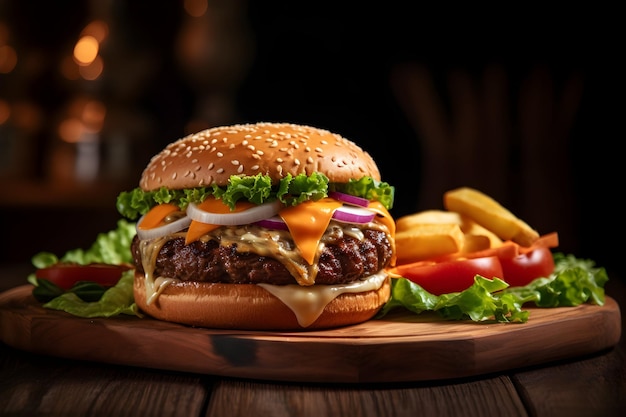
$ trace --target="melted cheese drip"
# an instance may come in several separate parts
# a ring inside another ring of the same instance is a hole
[[[307,261],[310,266],[314,263],[319,243],[322,236],[326,230],[336,209],[340,207],[342,203],[329,197],[318,201],[308,201],[295,206],[290,207],[280,210],[279,215],[288,227],[295,242],[301,253],[302,258]]]
[[[328,303],[340,295],[346,293],[359,293],[379,289],[383,284],[387,276],[383,271],[377,274],[372,275],[364,280],[342,285],[322,285],[305,287],[297,285],[281,285],[281,286],[263,283],[257,284],[278,298],[293,311],[300,326],[307,327],[314,323],[322,313]]]
[[[176,234],[167,237],[163,237],[151,240],[144,240],[140,242],[140,248],[141,258],[145,276],[144,287],[145,285],[146,302],[149,306],[159,296],[168,285],[177,280],[173,278],[161,277],[155,277],[154,272],[157,256],[162,247],[168,240],[178,236],[184,236],[184,234]]]

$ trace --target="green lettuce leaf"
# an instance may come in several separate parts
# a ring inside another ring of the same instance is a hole
[[[523,310],[523,306],[529,304],[544,308],[574,306],[586,303],[603,305],[605,300],[604,286],[608,280],[608,276],[604,268],[597,268],[592,260],[582,260],[570,255],[554,253],[555,270],[549,277],[539,278],[522,287],[510,287],[503,281],[497,278],[492,280],[476,275],[474,284],[464,291],[437,296],[429,293],[417,284],[405,278],[392,278],[391,297],[378,314],[376,318],[381,318],[394,309],[403,308],[418,314],[427,311],[433,311],[446,320],[470,320],[478,322],[487,321],[523,323],[528,320],[529,312]]]
[[[27,279],[29,283],[33,284],[33,294],[38,301],[45,302],[44,307],[63,311],[82,317],[108,317],[118,314],[127,314],[140,315],[134,301],[132,285],[134,269],[131,269],[123,274],[121,278],[115,286],[107,289],[93,282],[78,282],[70,290],[65,291],[48,280],[36,278],[35,273],[29,275]],[[60,257],[50,252],[41,252],[32,257],[32,263],[37,268],[45,268],[60,262],[76,263],[84,265],[92,263],[123,264],[129,264],[133,262],[130,246],[132,240],[136,233],[135,224],[122,219],[118,221],[116,229],[98,235],[91,247],[86,250],[82,249],[72,249]]]
[[[293,206],[309,200],[318,200],[327,196],[329,190],[334,190],[373,200],[379,201],[388,209],[392,209],[394,196],[394,188],[385,182],[378,182],[367,176],[357,180],[351,180],[345,184],[336,184],[330,183],[327,177],[320,173],[315,172],[310,175],[300,174],[296,176],[286,175],[277,185],[273,185],[269,176],[261,174],[253,176],[231,176],[228,187],[203,187],[180,190],[171,190],[164,187],[153,191],[144,191],[138,187],[130,191],[124,191],[118,195],[116,205],[118,212],[127,219],[134,220],[145,214],[155,205],[166,203],[176,204],[181,210],[185,210],[189,203],[200,203],[211,195],[223,200],[229,207],[233,208],[238,200],[243,199],[258,204],[279,200],[287,206]]]
[[[368,176],[367,176],[357,180],[350,179],[347,183],[339,184],[335,183],[331,185],[332,190],[341,192],[356,196],[362,197],[372,201],[378,201],[385,206],[388,210],[393,207],[395,188],[384,182],[379,182]]]
[[[124,273],[116,285],[106,290],[98,301],[85,301],[80,298],[74,292],[65,292],[42,306],[46,308],[63,311],[79,317],[109,317],[121,314],[141,316],[137,306],[134,301],[133,288],[134,270],[129,270]]]

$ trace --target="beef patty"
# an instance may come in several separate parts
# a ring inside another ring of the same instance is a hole
[[[287,268],[278,260],[252,252],[237,251],[237,244],[221,245],[215,240],[199,240],[186,245],[183,237],[175,237],[164,244],[156,257],[155,276],[170,277],[185,281],[232,283],[266,283],[278,285],[298,283]],[[335,239],[330,243],[325,245],[318,262],[319,270],[315,278],[315,284],[344,284],[369,276],[383,269],[391,260],[393,249],[386,233],[379,230],[365,229],[361,240],[346,234]],[[139,239],[135,236],[131,248],[137,270],[144,273],[139,246]]]

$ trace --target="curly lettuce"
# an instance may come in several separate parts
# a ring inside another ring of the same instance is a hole
[[[344,184],[330,183],[328,178],[323,174],[316,172],[310,175],[301,174],[294,176],[287,174],[277,185],[273,185],[271,179],[268,175],[260,174],[253,176],[231,176],[228,187],[213,186],[174,190],[162,187],[157,190],[145,191],[138,187],[130,191],[124,191],[118,195],[116,205],[118,212],[127,219],[135,220],[149,211],[154,205],[168,203],[177,205],[181,210],[185,210],[189,203],[200,203],[210,196],[223,200],[229,207],[234,208],[237,201],[246,200],[258,204],[279,200],[286,206],[293,206],[309,200],[315,201],[327,196],[329,191],[338,191],[380,202],[388,209],[392,209],[394,197],[394,188],[387,183],[377,181],[368,176]]]
[[[30,274],[27,279],[33,286],[33,296],[43,304],[45,308],[61,310],[77,316],[86,317],[109,317],[119,314],[140,315],[134,300],[132,284],[134,268],[124,273],[116,285],[110,288],[106,288],[94,282],[85,281],[76,283],[70,290],[64,290],[48,280],[38,279],[34,273]],[[108,232],[98,234],[94,243],[87,249],[72,249],[60,257],[50,252],[39,252],[31,258],[32,265],[39,269],[51,266],[59,262],[86,265],[91,263],[122,264],[129,264],[133,262],[130,246],[132,240],[136,233],[135,224],[122,219],[117,224],[116,228]]]
[[[427,311],[434,311],[445,320],[470,320],[479,322],[487,321],[523,323],[528,320],[529,312],[522,309],[524,305],[531,304],[544,308],[577,306],[586,303],[603,305],[605,300],[604,286],[608,280],[608,276],[604,268],[596,267],[592,260],[579,259],[570,254],[554,253],[555,269],[550,276],[536,279],[527,285],[519,287],[511,287],[505,282],[497,278],[492,280],[477,275],[473,285],[464,291],[437,296],[430,293],[417,284],[405,278],[392,278],[391,297],[376,317],[381,319],[393,309],[403,308],[417,314]]]

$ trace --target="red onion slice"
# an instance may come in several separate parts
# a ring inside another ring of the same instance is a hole
[[[348,194],[335,191],[328,192],[328,196],[344,203],[362,207],[368,207],[370,201],[364,198],[355,196]]]
[[[250,224],[273,216],[277,214],[281,206],[279,201],[262,204],[240,212],[228,213],[214,213],[205,211],[201,209],[194,203],[190,203],[187,208],[187,215],[192,219],[206,224],[223,225],[239,225]]]
[[[359,223],[361,224],[371,222],[375,218],[376,214],[369,210],[357,207],[347,206],[343,206],[337,209],[336,209],[333,215],[333,219],[341,222],[350,223]]]
[[[256,224],[263,227],[270,229],[279,230],[288,230],[288,228],[285,222],[278,216],[273,216],[273,217],[266,219],[261,220],[255,223]]]
[[[191,220],[187,215],[173,222],[165,224],[165,225],[149,229],[141,229],[138,227],[143,219],[143,217],[138,220],[136,230],[139,239],[144,240],[149,240],[158,238],[163,236],[170,235],[185,229],[190,226]]]

